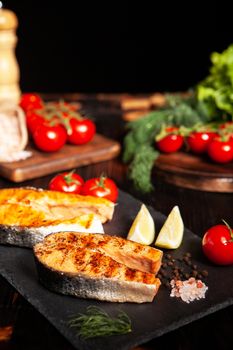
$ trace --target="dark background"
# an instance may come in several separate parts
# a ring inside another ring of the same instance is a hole
[[[231,10],[223,3],[190,1],[182,2],[134,1],[33,1],[17,1],[3,0],[5,6],[15,11],[19,19],[17,55],[21,71],[21,87],[23,91],[58,92],[140,92],[185,90],[193,86],[207,75],[210,63],[209,56],[212,51],[223,51],[233,40],[233,29],[231,17]]]

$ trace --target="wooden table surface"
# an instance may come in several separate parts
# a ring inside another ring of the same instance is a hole
[[[117,159],[79,168],[79,173],[85,179],[99,175],[103,172],[115,180],[120,188],[129,192],[144,202],[167,215],[174,205],[179,205],[185,226],[201,237],[207,228],[220,222],[223,217],[233,227],[232,194],[210,193],[176,187],[170,184],[163,183],[154,172],[153,177],[155,189],[151,194],[145,195],[136,192],[126,177],[126,166],[122,164],[120,155]],[[41,349],[72,350],[73,348],[63,336],[36,310],[9,285],[4,279],[0,276],[0,349],[17,350],[36,350]],[[170,346],[174,350],[186,350],[197,349],[206,341],[210,349],[233,349],[233,306],[229,307],[167,334],[137,348],[146,350],[153,349],[166,349]],[[88,96],[77,94],[66,95],[67,99],[82,99],[84,110],[95,118],[98,132],[121,142],[125,132],[118,101],[118,96],[111,97],[106,100],[102,94],[97,96],[93,95]],[[46,188],[50,179],[55,175],[51,175],[22,183],[14,184],[0,177],[0,188],[14,186],[29,185]],[[58,98],[57,94],[49,97]]]

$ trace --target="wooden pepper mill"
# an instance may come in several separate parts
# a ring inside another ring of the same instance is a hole
[[[12,11],[2,8],[2,3],[0,0],[0,103],[7,101],[15,103],[18,103],[21,94],[19,86],[19,67],[16,59],[15,52],[15,48],[17,41],[16,30],[18,25],[18,21],[16,15]]]

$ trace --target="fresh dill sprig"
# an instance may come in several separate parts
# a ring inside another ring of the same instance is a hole
[[[135,188],[140,191],[143,188],[144,193],[152,191],[153,189],[153,185],[152,185],[150,177],[151,177],[151,172],[155,161],[159,155],[159,153],[155,148],[148,144],[145,144],[140,147],[139,148],[132,161],[129,168],[129,178],[133,180]]]
[[[212,121],[202,103],[197,101],[194,95],[189,96],[184,98],[178,95],[167,95],[166,98],[167,103],[165,107],[155,111],[151,112],[147,115],[137,120],[128,123],[127,126],[128,132],[124,140],[123,162],[129,163],[128,177],[133,181],[135,187],[140,191],[145,193],[150,192],[153,188],[151,181],[151,173],[153,165],[160,153],[155,148],[155,138],[165,126],[176,126],[190,128],[198,124],[204,124]]]
[[[76,316],[73,316],[69,322],[69,327],[76,328],[78,332],[78,336],[84,339],[88,339],[96,337],[108,336],[115,335],[124,334],[128,333],[132,331],[131,326],[131,321],[129,317],[124,311],[120,311],[116,318],[110,316],[103,310],[97,307],[93,306],[89,306],[85,314],[80,313]]]

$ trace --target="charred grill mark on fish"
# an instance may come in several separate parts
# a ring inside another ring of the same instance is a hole
[[[129,244],[127,248],[129,252],[137,243],[133,243],[118,237],[103,235],[63,232],[47,236],[42,243],[37,244],[34,248],[35,257],[40,281],[49,289],[65,294],[71,294],[79,297],[118,302],[135,302],[139,303],[152,301],[160,285],[160,281],[156,278],[154,274],[134,269],[121,262],[116,261],[114,249],[118,250],[122,249]],[[107,255],[102,247],[98,245],[99,241],[104,242],[106,238],[106,244],[112,243],[111,247],[113,251],[111,255],[109,250]],[[140,252],[139,260],[146,258],[146,253],[143,248]],[[114,244],[116,241],[122,244],[120,249],[118,244]],[[158,259],[158,255],[156,253],[153,258]],[[60,249],[67,245],[67,250]],[[147,247],[153,250],[155,248]]]

